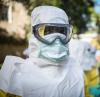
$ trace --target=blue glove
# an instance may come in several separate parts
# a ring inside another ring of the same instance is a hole
[[[100,97],[100,85],[95,85],[97,86],[91,86],[89,89],[90,94],[94,96],[95,97]]]

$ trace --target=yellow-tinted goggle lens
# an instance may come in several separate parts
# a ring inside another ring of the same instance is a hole
[[[43,37],[44,36],[45,26],[46,25],[42,25],[42,26],[38,28],[38,32],[39,36]]]

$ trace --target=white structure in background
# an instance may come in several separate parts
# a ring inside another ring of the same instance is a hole
[[[12,23],[12,3],[10,3],[8,9],[8,23]]]
[[[81,34],[79,35],[80,39],[80,40],[85,41],[90,43],[93,38],[97,37],[98,34],[96,33],[90,33],[88,34]]]
[[[6,35],[11,36],[15,37],[13,38],[21,39],[25,39],[26,37],[26,33],[27,33],[25,29],[26,25],[29,25],[30,21],[30,17],[29,17],[27,9],[26,9],[24,5],[23,7],[23,4],[19,2],[15,1],[10,1],[6,3],[0,5],[0,14],[1,12],[0,17],[0,28],[5,30],[7,31]],[[5,33],[4,34],[5,36]]]

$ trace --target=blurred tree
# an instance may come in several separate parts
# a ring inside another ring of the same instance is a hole
[[[69,17],[70,21],[70,23],[74,25],[74,31],[75,29],[77,33],[81,33],[85,31],[86,29],[87,31],[87,25],[86,27],[87,22],[91,21],[90,20],[90,16],[93,11],[94,2],[91,0],[16,0],[23,3],[29,11],[29,15],[30,14],[34,7],[41,5],[50,5],[57,6],[65,10]]]
[[[81,33],[83,33],[86,29],[87,31],[87,24],[90,20],[91,13],[93,12],[94,2],[91,0],[62,0],[62,5],[61,6],[66,12],[69,16],[69,17],[71,21],[69,22],[75,26],[73,27],[77,29],[76,30],[78,34]]]
[[[15,1],[23,3],[28,10],[30,16],[32,10],[33,10],[34,7],[41,5],[50,5],[57,6],[65,10],[69,17],[71,25],[72,23],[74,27],[74,30],[78,33],[82,33],[87,30],[87,26],[86,24],[90,21],[91,21],[90,17],[92,12],[93,12],[94,3],[93,0],[1,0],[3,1],[7,1],[5,2],[11,1]]]
[[[15,1],[23,3],[28,10],[29,12],[29,14],[31,14],[31,10],[32,11],[34,7],[42,5],[49,5],[58,6],[58,8],[61,3],[61,0],[13,0],[11,1]]]
[[[100,15],[96,15],[97,19],[96,20],[96,25],[98,26],[98,30],[97,31],[99,35],[100,33]]]

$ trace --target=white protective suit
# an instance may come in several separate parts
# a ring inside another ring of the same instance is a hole
[[[94,86],[98,84],[99,82],[99,75],[98,70],[96,64],[96,59],[95,57],[96,49],[89,44],[89,43],[78,40],[71,40],[69,44],[70,52],[70,56],[77,60],[78,64],[79,63],[83,70],[85,74],[84,78],[85,82],[85,96],[88,97],[92,97],[94,96],[90,94],[89,89],[91,86]]]
[[[77,61],[81,66],[84,71],[87,71],[92,69],[92,67],[96,65],[96,60],[95,55],[96,49],[88,43],[86,42],[84,42],[80,40],[75,39],[71,39],[71,41],[69,43],[70,57],[71,57],[77,60]]]
[[[84,97],[84,84],[83,73],[81,67],[77,64],[75,60],[70,58],[59,63],[52,62],[48,60],[41,58],[38,57],[39,53],[39,49],[40,42],[33,36],[32,36],[29,41],[29,58],[25,59],[26,60],[17,57],[11,56],[6,57],[2,68],[0,72],[0,89],[6,92],[24,97]],[[32,15],[32,26],[41,23],[64,23],[64,24],[68,23],[68,18],[63,10],[60,9],[55,7],[49,6],[41,6],[34,9]]]

